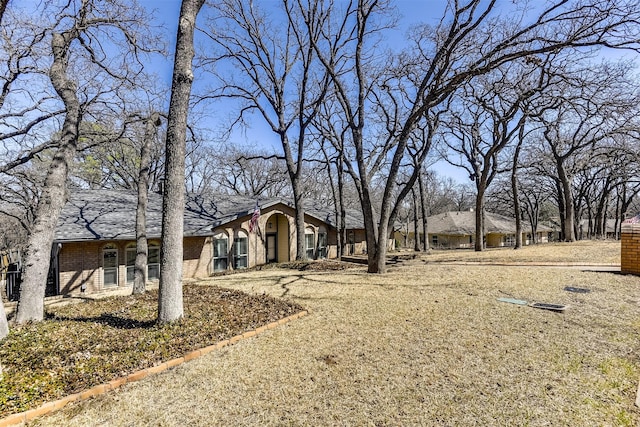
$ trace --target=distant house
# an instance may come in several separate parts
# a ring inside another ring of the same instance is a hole
[[[473,248],[475,244],[475,211],[451,211],[427,217],[427,227],[429,243],[432,248],[441,249]],[[485,211],[485,237],[486,247],[506,247],[515,245],[516,237],[516,225],[514,219],[501,215]],[[536,242],[545,243],[549,241],[549,233],[553,230],[543,225],[538,225]],[[528,222],[523,221],[522,240],[524,245],[532,244],[531,227]]]
[[[135,230],[136,193],[111,190],[73,190],[62,212],[55,234],[50,273],[51,294],[75,294],[83,292],[91,293],[117,287],[131,286],[133,279],[136,253]],[[260,200],[258,213],[255,198],[222,195],[211,198],[193,195],[187,197],[184,218],[184,241],[183,278],[207,277],[217,272],[240,269],[273,262],[285,262],[295,259],[296,249],[295,211],[290,203],[282,200]],[[337,257],[335,217],[331,209],[311,206],[305,210],[305,249],[309,259]],[[148,277],[151,281],[160,279],[160,245],[162,210],[162,197],[152,192],[149,196],[147,215],[147,236],[149,244]],[[367,251],[362,218],[356,211],[350,211],[347,217],[347,252],[357,254]]]

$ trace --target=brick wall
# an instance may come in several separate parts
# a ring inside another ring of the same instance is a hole
[[[623,273],[640,275],[640,224],[623,224],[621,232],[621,272]]]
[[[126,248],[135,245],[135,241],[93,241],[91,242],[71,242],[63,243],[58,259],[59,267],[59,287],[61,295],[80,294],[83,284],[85,288],[85,293],[90,294],[117,287],[132,286],[126,282]],[[208,277],[212,253],[211,239],[207,237],[185,237],[183,247],[184,253],[183,278]],[[105,287],[103,283],[103,249],[108,245],[118,251],[118,286]],[[159,240],[150,240],[150,244],[160,244]]]
[[[210,276],[211,263],[213,254],[212,251],[212,243],[210,237],[184,237],[183,254],[183,278],[200,278]]]

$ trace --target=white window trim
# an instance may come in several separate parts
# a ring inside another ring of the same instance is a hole
[[[229,237],[226,232],[221,232],[215,234],[212,239],[212,268],[213,272],[219,272],[228,270],[229,266]],[[224,254],[216,256],[216,240],[226,240],[226,251]],[[216,260],[226,259],[226,269],[216,269]]]
[[[243,269],[249,267],[249,235],[243,230],[239,230],[241,231],[236,232],[234,239],[233,246],[233,269]],[[237,254],[238,242],[241,239],[245,241],[246,252],[243,254]],[[238,267],[238,260],[242,258],[246,259],[246,265]]]
[[[112,245],[108,245],[103,248],[102,255],[102,281],[103,287],[107,287],[110,288],[119,286],[119,260],[118,251],[117,247],[112,247]],[[112,252],[115,253],[115,267],[110,267],[107,269],[104,265],[105,254],[108,252]],[[105,278],[105,274],[107,270],[115,270],[115,283],[106,283]]]

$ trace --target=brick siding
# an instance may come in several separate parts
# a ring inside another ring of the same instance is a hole
[[[103,250],[107,245],[118,250],[118,287],[132,286],[126,282],[126,251],[127,247],[136,245],[134,241],[93,241],[91,242],[71,242],[63,243],[58,260],[59,264],[59,290],[62,295],[80,294],[84,285],[84,293],[90,294],[114,288],[114,286],[105,287],[103,283]],[[184,242],[184,252],[183,277],[188,278],[208,277],[212,253],[210,237],[185,237]],[[150,244],[160,244],[159,240],[151,240]]]
[[[640,224],[623,224],[621,235],[621,272],[623,273],[640,275]]]

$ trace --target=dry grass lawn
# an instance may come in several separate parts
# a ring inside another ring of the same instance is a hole
[[[267,270],[213,278],[200,283],[203,287],[213,284],[255,293],[265,293],[291,300],[311,310],[306,317],[142,381],[37,420],[36,425],[68,426],[291,425],[559,426],[637,426],[640,414],[633,404],[640,373],[640,278],[605,272],[586,272],[578,269],[522,266],[453,265],[412,262],[392,267],[386,275],[367,275],[362,267],[338,272]],[[526,300],[566,304],[569,308],[562,314],[496,301],[507,296]],[[592,292],[580,294],[563,291],[564,286],[588,288]],[[609,251],[603,246],[593,252],[603,255]],[[567,244],[565,257],[570,257],[572,249]],[[588,262],[575,254],[573,261]]]
[[[454,261],[473,262],[494,262],[539,263],[611,264],[619,264],[621,245],[619,241],[610,240],[598,241],[585,240],[572,243],[555,243],[526,246],[518,250],[507,248],[488,249],[482,252],[475,252],[471,250],[434,250],[426,260],[430,262],[450,262]]]

